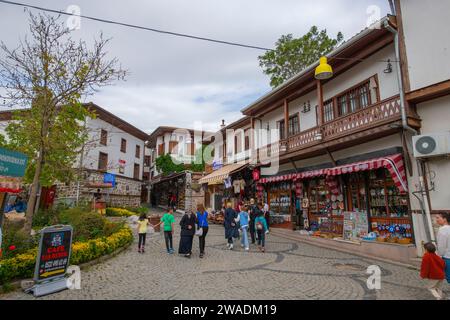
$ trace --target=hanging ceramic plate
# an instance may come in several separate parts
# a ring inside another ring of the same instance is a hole
[[[385,195],[385,190],[383,189],[382,188],[380,194],[383,195]]]
[[[371,196],[376,196],[376,190],[375,189],[371,189],[370,192]]]
[[[332,205],[332,209],[337,209],[338,205],[336,202],[333,202]]]
[[[343,201],[343,195],[341,194],[337,196],[337,200],[341,202]]]
[[[337,198],[336,195],[332,195],[331,197],[331,201],[334,202],[338,199]]]

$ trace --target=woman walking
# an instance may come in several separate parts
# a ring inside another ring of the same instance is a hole
[[[241,246],[245,248],[246,251],[249,251],[249,244],[247,231],[249,226],[249,219],[248,208],[246,205],[242,206],[242,210],[239,214],[235,221],[240,223],[240,228],[242,232],[241,245]]]
[[[233,238],[236,237],[236,231],[238,231],[236,227],[236,223],[235,219],[237,218],[237,214],[235,210],[232,207],[232,206],[231,202],[228,202],[224,217],[225,237],[227,240],[227,248],[230,250],[234,249],[233,248]]]
[[[195,232],[195,225],[197,222],[196,216],[191,212],[187,212],[182,218],[180,222],[181,230],[180,237],[179,254],[184,254],[185,257],[190,258],[192,251],[192,247],[193,239]]]
[[[208,232],[209,227],[208,222],[208,212],[207,212],[202,204],[198,204],[197,207],[197,221],[198,229],[202,228],[202,234],[199,238],[199,242],[200,256],[198,257],[202,258],[204,257],[205,245],[205,239]]]
[[[439,213],[437,217],[436,221],[440,226],[437,237],[437,247],[438,255],[444,259],[446,265],[445,270],[445,276],[448,283],[450,283],[450,224],[450,213]]]
[[[265,235],[269,232],[267,224],[263,211],[261,210],[262,206],[262,204],[258,204],[259,211],[259,215],[258,216],[255,220],[255,230],[257,234],[258,242],[258,248],[263,252],[265,252]]]

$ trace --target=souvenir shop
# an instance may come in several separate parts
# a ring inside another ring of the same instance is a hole
[[[232,164],[231,165],[227,165],[200,179],[199,182],[205,189],[205,203],[207,207],[215,211],[221,210],[227,200],[232,203],[233,208],[237,208],[239,204],[244,203],[255,197],[256,185],[255,181],[259,180],[259,169],[251,169],[248,165]]]
[[[291,216],[292,227],[300,227],[312,232],[316,235],[325,238],[343,238],[347,240],[361,240],[405,244],[413,244],[413,235],[412,220],[409,214],[409,203],[406,178],[402,154],[396,154],[390,156],[328,168],[287,174],[275,177],[262,178],[258,181],[259,195],[267,200],[274,217],[282,215],[286,223]],[[294,216],[301,216],[295,222]]]
[[[151,185],[151,193],[154,193],[150,197],[154,197],[155,205],[165,209],[169,206],[170,201],[173,196],[176,202],[175,207],[180,210],[184,210],[185,206],[186,185],[185,172],[180,173],[174,173],[164,177],[163,176],[153,179]]]

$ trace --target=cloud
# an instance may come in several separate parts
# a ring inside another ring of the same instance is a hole
[[[123,66],[131,72],[127,81],[102,91],[89,99],[146,131],[152,130],[160,125],[192,126],[194,120],[200,120],[211,128],[216,128],[223,118],[229,123],[240,117],[239,110],[270,90],[268,78],[261,71],[256,57],[264,52],[252,49],[247,49],[174,37],[86,20],[81,20],[81,29],[74,32],[73,36],[90,42],[101,32],[112,39],[108,54],[118,58]],[[128,1],[86,0],[78,1],[68,0],[52,1],[36,0],[33,5],[65,10],[69,5],[79,5],[82,14],[173,31],[266,47],[272,47],[280,35],[290,33],[300,37],[313,25],[326,29],[333,36],[341,30],[348,39],[365,27],[368,17],[366,10],[371,4],[379,5],[382,17],[388,11],[387,0],[325,0],[319,1],[277,0],[230,0],[224,1],[202,0]],[[9,47],[16,47],[19,39],[28,32],[27,15],[22,8],[0,4],[0,37]]]

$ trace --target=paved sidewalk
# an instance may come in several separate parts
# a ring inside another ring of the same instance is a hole
[[[426,290],[416,270],[388,263],[361,257],[283,238],[272,234],[268,235],[265,254],[260,252],[253,245],[250,252],[245,252],[238,244],[232,252],[226,249],[223,226],[212,225],[206,239],[207,245],[205,259],[198,258],[198,240],[194,239],[193,257],[189,259],[176,255],[168,255],[165,250],[163,234],[150,235],[147,242],[145,255],[137,253],[137,242],[119,255],[105,262],[88,268],[82,271],[82,290],[67,290],[41,299],[229,299],[432,299],[431,294]],[[369,290],[366,285],[367,277],[366,270],[369,265],[379,265],[382,271],[381,290]],[[1,296],[0,299],[35,299],[31,296],[18,291]],[[179,246],[179,226],[174,235],[175,250]],[[444,284],[448,294],[449,286]]]

